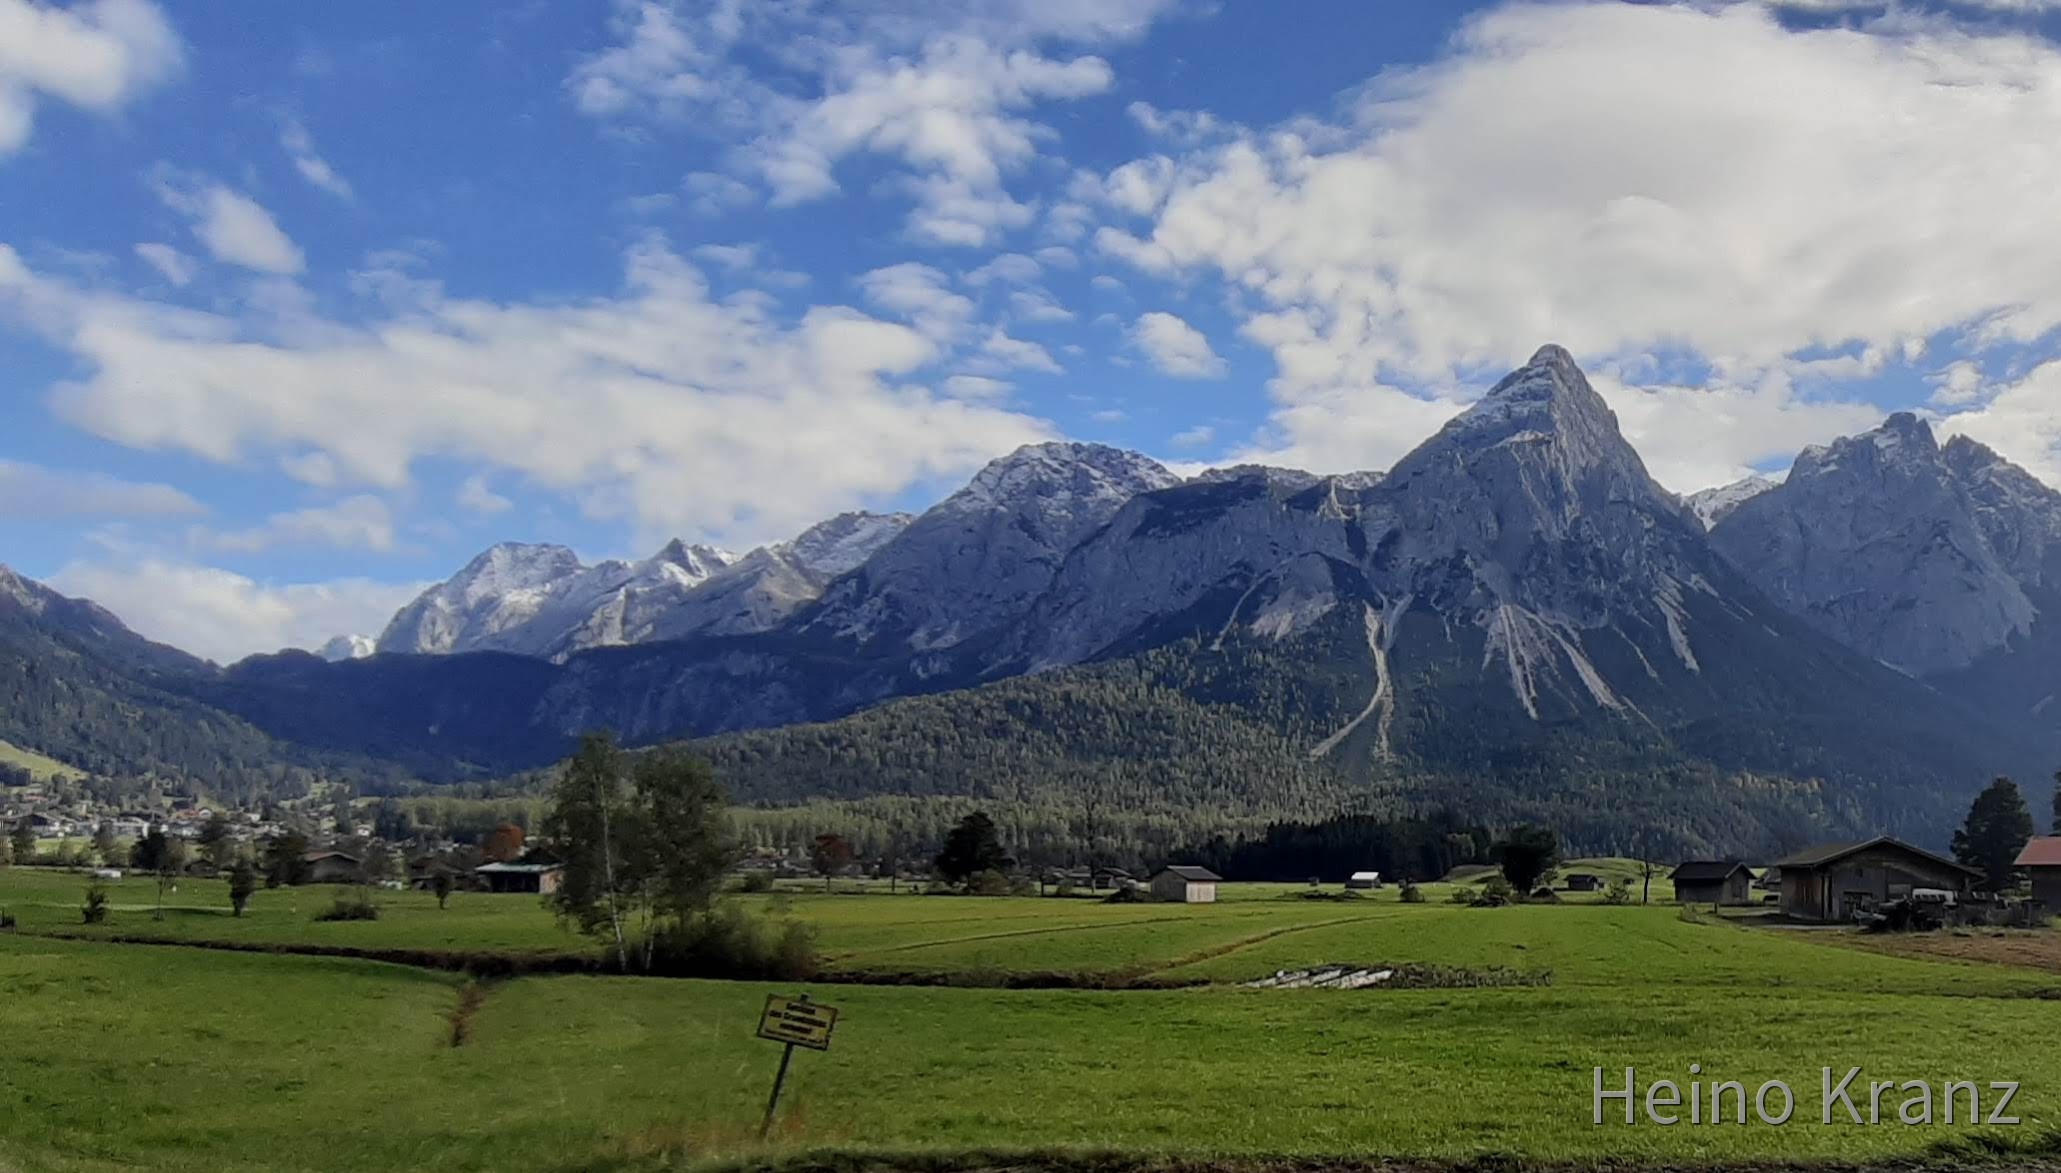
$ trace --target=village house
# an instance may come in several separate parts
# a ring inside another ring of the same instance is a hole
[[[2061,836],[2032,837],[2014,861],[2014,866],[2027,870],[2031,881],[2033,899],[2049,910],[2061,910]]]
[[[495,893],[523,893],[548,895],[558,890],[563,868],[559,863],[512,863],[496,862],[483,865],[475,869],[474,874],[485,883],[488,891]]]
[[[1601,890],[1604,885],[1601,877],[1592,873],[1577,872],[1569,874],[1565,877],[1565,889],[1571,892],[1592,892]]]
[[[1850,920],[1855,913],[1921,889],[1942,890],[1966,897],[1979,875],[1976,869],[1883,835],[1870,840],[1819,845],[1778,861],[1775,866],[1781,869],[1781,913],[1790,918],[1807,921],[1830,922]]]
[[[335,850],[314,850],[306,853],[303,857],[308,866],[308,882],[320,884],[351,883],[360,878],[362,860],[357,856]]]
[[[1344,886],[1349,890],[1372,890],[1380,887],[1380,873],[1376,871],[1358,871],[1351,874]]]
[[[1196,866],[1172,865],[1155,874],[1149,882],[1154,899],[1165,902],[1192,903],[1210,903],[1216,901],[1216,887],[1222,878],[1206,868]]]
[[[1741,905],[1751,902],[1752,871],[1741,861],[1734,859],[1685,861],[1675,869],[1670,878],[1674,884],[1677,902],[1685,904]]]

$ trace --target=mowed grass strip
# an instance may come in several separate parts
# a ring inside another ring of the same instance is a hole
[[[1970,1129],[1819,1123],[1819,1068],[1862,1065],[1865,1079],[2018,1079],[2024,1136],[2061,1123],[2061,1002],[1931,994],[1953,968],[1919,963],[1902,993],[1857,993],[1808,984],[1779,991],[1667,981],[1522,989],[1327,992],[1214,989],[1117,993],[827,986],[810,991],[843,1011],[830,1052],[797,1054],[774,1150],[1110,1149],[1157,1154],[1465,1157],[1504,1152],[1536,1159],[1856,1158],[1918,1152]],[[26,1170],[573,1169],[657,1167],[663,1158],[747,1155],[780,1048],[751,1037],[768,985],[594,977],[528,977],[496,985],[472,1013],[464,1047],[451,1048],[448,1016],[460,996],[455,979],[379,964],[0,937],[0,997],[10,1023],[32,1024],[34,1047],[0,1068],[0,1161]],[[1691,1062],[1709,1078],[1787,1081],[1799,1100],[1788,1126],[1593,1124],[1592,1067],[1688,1082]]]

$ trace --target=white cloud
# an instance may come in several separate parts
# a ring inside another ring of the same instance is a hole
[[[1872,428],[1880,422],[1884,412],[1873,405],[1848,401],[1806,399],[1794,394],[1785,375],[1771,373],[1754,386],[1716,385],[1706,386],[1632,385],[1608,371],[1590,372],[1591,383],[1617,414],[1621,428],[1657,481],[1680,494],[1734,482],[1761,468],[1786,463],[1804,447]]]
[[[314,649],[336,634],[377,631],[427,584],[383,583],[360,578],[296,584],[266,584],[227,570],[153,558],[115,562],[75,562],[62,568],[48,580],[55,589],[92,599],[110,610],[139,633],[224,664],[248,655],[293,647]]]
[[[758,198],[752,188],[738,180],[718,173],[702,171],[689,173],[681,185],[690,198],[690,207],[700,215],[712,216],[749,205]]]
[[[1009,297],[1010,314],[1016,320],[1034,323],[1052,323],[1070,321],[1075,318],[1075,314],[1058,303],[1049,292],[1043,289],[1013,290]]]
[[[793,205],[837,191],[836,171],[842,161],[862,153],[899,161],[906,173],[896,188],[915,197],[908,233],[924,243],[979,247],[1031,222],[1037,210],[1007,193],[1004,178],[1027,163],[1053,132],[1032,115],[1037,106],[1106,92],[1114,79],[1100,56],[1055,54],[1054,47],[1116,44],[1139,37],[1171,0],[1001,0],[940,6],[846,6],[690,4],[675,0],[617,0],[611,45],[582,59],[566,83],[578,108],[619,128],[642,120],[667,128],[720,128],[747,142],[732,161],[770,186],[775,204]]]
[[[146,0],[94,0],[64,8],[22,0],[0,0],[0,156],[18,150],[30,136],[37,101],[45,95],[92,112],[111,113],[178,73],[183,57],[179,39],[159,8]]]
[[[302,252],[278,226],[268,211],[254,200],[219,183],[198,182],[166,172],[155,182],[159,195],[168,206],[193,218],[195,235],[214,259],[265,273],[281,275],[297,274],[305,267]]]
[[[172,246],[159,242],[147,242],[134,245],[135,253],[174,286],[182,287],[190,283],[195,275],[196,265],[192,259]]]
[[[909,321],[927,337],[945,342],[956,338],[972,315],[974,306],[968,298],[949,290],[946,275],[930,266],[913,261],[872,270],[861,276],[858,282],[868,302]]]
[[[948,393],[962,398],[983,399],[995,399],[1007,394],[1014,386],[1007,381],[986,376],[959,374],[945,378],[943,386]]]
[[[684,534],[740,543],[785,536],[827,515],[889,497],[915,484],[969,471],[1001,452],[1051,435],[1046,424],[1018,413],[929,392],[904,380],[941,356],[939,344],[918,330],[837,306],[815,306],[793,319],[775,316],[763,297],[713,301],[700,273],[654,239],[629,251],[624,292],[576,303],[506,304],[435,297],[388,320],[352,326],[306,314],[269,333],[265,316],[238,320],[80,288],[30,271],[0,245],[0,314],[17,319],[73,353],[84,373],[49,396],[59,416],[92,433],[134,447],[178,450],[226,464],[260,454],[299,460],[322,454],[338,486],[406,487],[414,461],[435,457],[519,473],[533,486],[571,496],[590,517],[632,519],[645,537]]]
[[[1177,448],[1192,448],[1209,444],[1215,437],[1215,427],[1204,424],[1191,427],[1176,434],[1170,438],[1170,443]]]
[[[100,517],[125,518],[158,518],[192,516],[207,512],[203,505],[184,492],[169,485],[126,481],[96,472],[69,471],[0,458],[0,517],[18,520]]]
[[[316,150],[309,134],[304,125],[297,120],[289,118],[282,123],[281,143],[299,172],[311,185],[347,201],[354,199],[353,189]]]
[[[1131,340],[1159,372],[1173,377],[1196,379],[1222,377],[1226,372],[1226,364],[1213,350],[1204,334],[1179,317],[1165,312],[1153,311],[1140,315],[1131,332]]]
[[[991,329],[978,348],[979,356],[968,365],[987,371],[1030,370],[1053,374],[1063,373],[1063,370],[1042,345],[1009,336],[1000,326]]]
[[[360,494],[328,505],[272,514],[262,525],[240,530],[196,533],[196,539],[201,545],[224,552],[255,553],[281,546],[318,546],[338,549],[389,552],[395,547],[393,518],[385,501],[375,496]]]
[[[1001,253],[981,265],[963,274],[963,280],[969,285],[978,288],[994,283],[1028,284],[1037,280],[1042,275],[1042,266],[1038,259],[1019,253]]]
[[[488,516],[504,512],[512,507],[513,501],[491,489],[485,474],[473,474],[463,481],[456,495],[456,503],[462,508],[477,515]]]
[[[1946,435],[1966,434],[2054,486],[2061,486],[2061,360],[2048,360],[2035,367],[2021,379],[1971,396],[1985,400],[1979,406],[1945,416],[1939,423],[1939,430]]]
[[[1785,28],[1760,5],[1514,4],[1470,20],[1438,62],[1383,74],[1349,97],[1340,121],[1299,120],[1261,133],[1232,127],[1230,142],[1177,156],[1162,191],[1155,159],[1103,178],[1098,249],[1156,275],[1216,274],[1230,284],[1245,336],[1274,350],[1276,415],[1262,444],[1333,452],[1348,434],[1389,452],[1374,434],[1435,423],[1440,412],[1407,407],[1405,398],[1436,404],[1456,379],[1514,365],[1544,341],[1562,342],[1593,365],[1663,347],[1707,360],[1713,388],[1761,387],[1771,372],[1820,383],[1851,378],[1962,330],[1973,347],[2035,341],[2061,326],[2061,270],[2046,262],[2052,191],[2061,190],[2061,153],[2024,148],[2061,139],[2061,47],[1996,25],[1966,31],[1932,18],[1885,20],[1856,26]],[[1755,404],[1801,434],[1823,422],[1796,406]],[[1721,397],[1679,403],[1693,435],[1699,402],[1718,416],[1739,406]],[[1332,413],[1367,414],[1366,433]]]

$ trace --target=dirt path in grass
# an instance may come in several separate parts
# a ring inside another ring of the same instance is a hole
[[[2061,934],[2051,930],[2002,929],[1983,929],[1924,933],[1847,934],[1819,938],[1829,943],[1894,956],[2001,964],[2061,974]]]

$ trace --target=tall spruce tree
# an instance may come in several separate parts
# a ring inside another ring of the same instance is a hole
[[[2000,777],[1976,797],[1962,828],[1953,835],[1952,849],[1957,861],[1982,871],[1988,891],[1999,892],[2009,887],[2015,858],[2035,832],[2033,820],[2016,784],[2008,778]]]

